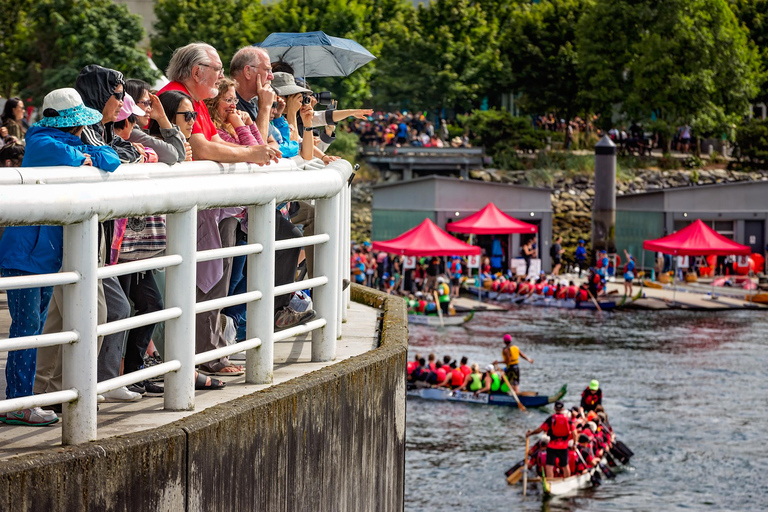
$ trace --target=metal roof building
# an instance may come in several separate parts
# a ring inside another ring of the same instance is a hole
[[[373,187],[372,230],[372,240],[379,241],[391,239],[429,218],[444,230],[448,222],[463,219],[485,207],[489,202],[493,202],[501,211],[515,218],[538,226],[537,242],[543,270],[550,270],[549,248],[552,241],[552,224],[551,189],[537,188],[476,180],[467,180],[433,175],[406,181],[380,184]],[[520,241],[529,235],[501,235],[507,256],[518,257],[520,248]],[[491,235],[480,235],[475,237],[480,246],[490,246]]]
[[[744,245],[750,246],[755,253],[764,254],[768,235],[768,181],[745,181],[739,182],[665,189],[642,193],[616,196],[616,245],[620,252],[627,248],[639,261],[643,241],[662,237],[684,227],[696,219],[700,219],[722,235]],[[653,261],[654,255],[647,251],[646,262]]]

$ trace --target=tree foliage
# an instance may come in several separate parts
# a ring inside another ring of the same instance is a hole
[[[760,77],[760,65],[757,51],[747,37],[747,31],[740,27],[726,0],[667,0],[663,2],[640,2],[625,0],[597,0],[595,7],[581,19],[578,37],[582,76],[586,85],[582,94],[605,119],[610,119],[615,106],[632,120],[643,121],[655,119],[657,127],[670,134],[680,124],[690,123],[700,133],[710,133],[722,130],[746,112],[750,101],[757,94]]]
[[[6,91],[20,92],[26,97],[32,97],[35,104],[41,104],[44,95],[56,88],[72,87],[81,68],[94,63],[123,72],[126,76],[152,81],[159,76],[150,67],[145,53],[136,47],[145,35],[139,17],[129,13],[125,6],[116,4],[109,0],[37,0],[20,4],[28,10],[17,10],[19,32],[13,40],[13,47],[7,50],[12,67],[3,84]]]
[[[523,94],[520,103],[527,112],[539,112],[556,111],[559,117],[571,118],[580,110],[579,97],[578,57],[576,49],[576,26],[584,11],[592,5],[592,0],[552,0],[544,2],[521,5],[514,9],[501,37],[502,52],[511,74],[509,84],[514,91]]]

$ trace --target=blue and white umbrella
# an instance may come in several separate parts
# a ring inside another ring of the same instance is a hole
[[[272,33],[262,42],[254,45],[265,49],[268,53],[272,62],[281,61],[285,62],[293,68],[296,77],[325,77],[348,76],[353,72],[376,57],[358,43],[349,39],[330,36],[321,31],[302,33]]]

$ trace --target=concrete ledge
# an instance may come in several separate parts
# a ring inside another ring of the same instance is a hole
[[[79,446],[58,448],[6,461],[0,469],[0,511],[44,510],[49,511],[88,510],[143,511],[297,511],[403,511],[405,435],[405,363],[407,355],[407,315],[403,300],[352,284],[352,299],[381,310],[380,348],[193,415],[168,426]]]

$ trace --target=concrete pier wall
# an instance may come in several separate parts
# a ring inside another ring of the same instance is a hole
[[[204,411],[167,426],[79,446],[52,448],[38,454],[9,460],[0,469],[0,511],[190,511],[276,511],[285,512],[402,511],[404,490],[405,412],[405,365],[407,354],[407,318],[403,300],[353,285],[352,299],[381,309],[381,347],[284,383]]]

